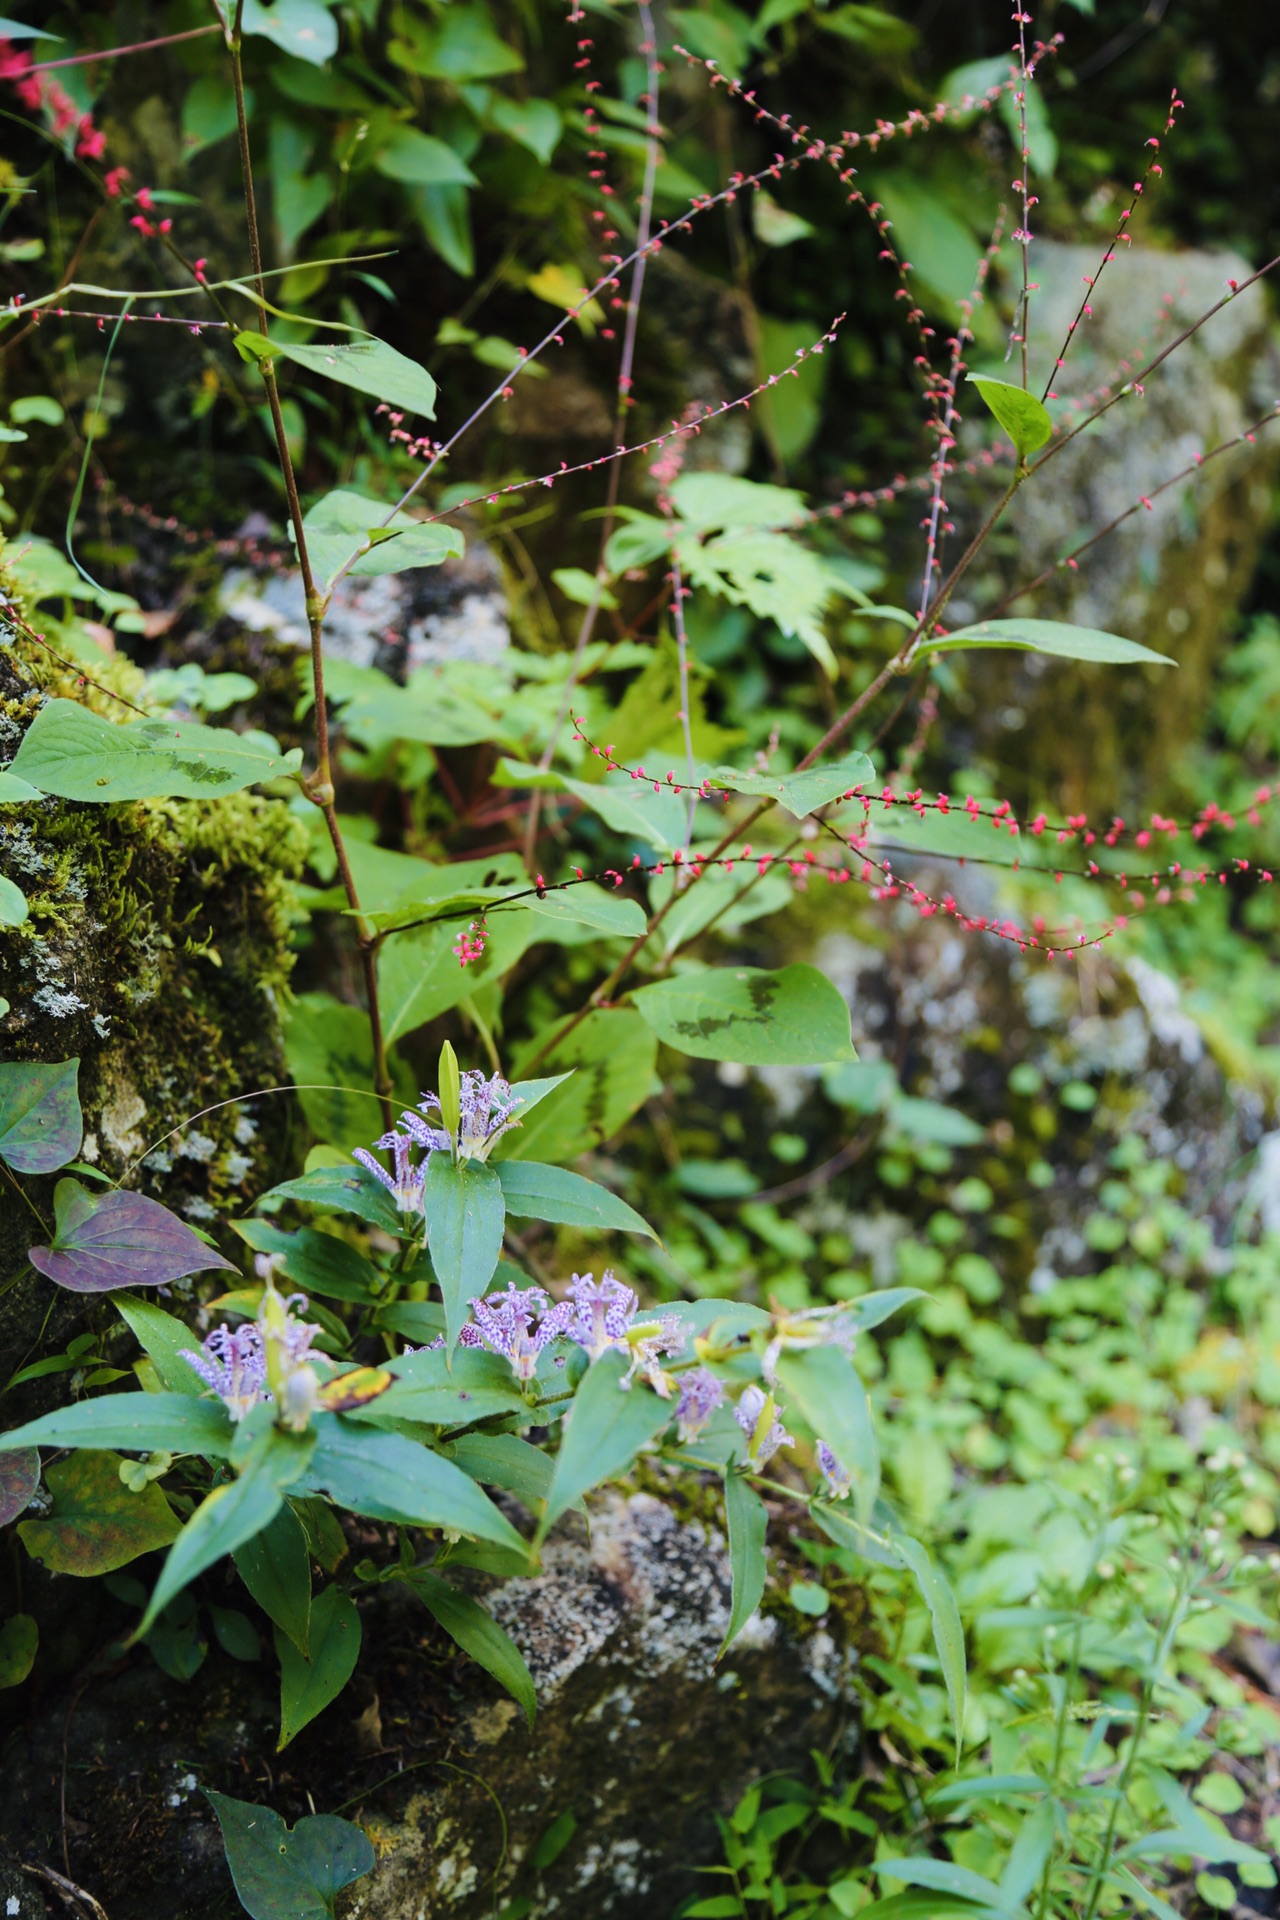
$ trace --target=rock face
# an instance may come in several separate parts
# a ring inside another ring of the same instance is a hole
[[[1140,509],[1078,562],[1008,609],[1120,633],[1176,659],[1177,669],[1077,667],[1035,655],[986,655],[967,669],[984,745],[997,748],[997,730],[1031,732],[1036,747],[1018,746],[1019,760],[1035,766],[1038,785],[1071,803],[1104,806],[1161,772],[1170,750],[1197,730],[1213,663],[1232,638],[1231,623],[1249,584],[1271,510],[1271,485],[1280,457],[1280,425],[1210,462],[1191,479],[1153,498],[1161,484],[1274,411],[1280,355],[1271,333],[1270,301],[1260,284],[1231,301],[1142,384],[1020,490],[1007,526],[949,610],[956,625],[1037,576],[1127,509]],[[1133,376],[1251,271],[1246,261],[1227,253],[1163,252],[1136,247],[1118,253],[1089,302],[1058,381],[1068,426]],[[1031,336],[1043,364],[1064,339],[1101,259],[1101,248],[1045,243],[1036,247]]]
[[[340,1806],[364,1824],[379,1852],[378,1869],[344,1896],[347,1920],[479,1920],[523,1894],[529,1915],[569,1920],[663,1920],[698,1884],[693,1869],[716,1858],[715,1813],[726,1813],[758,1773],[803,1763],[810,1747],[827,1747],[848,1727],[844,1655],[824,1629],[798,1642],[774,1615],[757,1618],[716,1665],[729,1611],[729,1574],[724,1539],[651,1493],[611,1493],[592,1503],[590,1541],[577,1517],[548,1544],[540,1574],[494,1588],[487,1603],[523,1650],[538,1687],[539,1715],[532,1733],[507,1695],[454,1651],[405,1592],[381,1587],[361,1602],[364,1650],[351,1688],[277,1758],[274,1683],[262,1669],[211,1657],[189,1689],[161,1677],[144,1651],[89,1684],[75,1709],[67,1754],[71,1874],[118,1920],[154,1920],[158,1904],[183,1920],[221,1920],[237,1911],[215,1826],[198,1786],[269,1804],[288,1818]],[[58,1811],[63,1732],[73,1684],[40,1700],[30,1723],[7,1740],[0,1765],[0,1830],[13,1854],[62,1866]],[[0,1896],[18,1893],[23,1920],[44,1916],[36,1883],[0,1861]]]

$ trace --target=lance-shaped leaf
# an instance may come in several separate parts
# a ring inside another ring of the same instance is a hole
[[[782,1353],[776,1367],[788,1409],[800,1414],[816,1438],[825,1440],[843,1467],[853,1476],[859,1518],[866,1522],[874,1506],[880,1483],[880,1456],[866,1390],[848,1354],[835,1344]]]
[[[82,802],[115,803],[153,797],[209,798],[296,771],[302,762],[300,748],[284,754],[268,736],[158,718],[116,724],[67,699],[52,699],[42,707],[23,739],[10,770],[46,794]]]
[[[27,1508],[39,1484],[41,1471],[40,1455],[36,1447],[26,1447],[0,1455],[0,1527],[6,1526]]]
[[[108,1450],[78,1453],[47,1468],[46,1481],[53,1498],[53,1510],[44,1519],[18,1522],[17,1532],[28,1552],[51,1571],[84,1578],[112,1571],[157,1548],[168,1545],[178,1533],[180,1523],[155,1481],[134,1493],[120,1481],[121,1456]]]
[[[710,775],[711,786],[720,790],[776,799],[795,817],[800,818],[843,797],[854,789],[866,785],[875,779],[875,767],[866,754],[855,751],[837,762],[821,765],[804,772],[777,775],[740,772],[731,768],[720,768]]]
[[[175,1394],[201,1396],[208,1391],[207,1384],[183,1356],[184,1352],[197,1350],[198,1343],[190,1330],[180,1321],[152,1302],[125,1293],[117,1295],[113,1303],[151,1361],[164,1388]]]
[[[0,1436],[0,1453],[37,1446],[79,1449],[121,1448],[133,1452],[197,1453],[209,1459],[229,1455],[235,1431],[222,1402],[198,1399],[184,1392],[131,1392],[106,1394],[61,1408]]]
[[[525,1553],[524,1540],[471,1478],[451,1461],[420,1444],[399,1435],[373,1431],[339,1416],[318,1415],[313,1425],[317,1434],[317,1448],[296,1491],[326,1491],[334,1504],[359,1514],[404,1524],[447,1528]]]
[[[236,1271],[230,1262],[206,1244],[170,1210],[143,1195],[115,1190],[96,1196],[68,1176],[57,1183],[54,1199],[56,1230],[53,1247],[32,1247],[28,1253],[33,1266],[61,1287],[80,1292],[98,1292],[134,1286],[158,1286],[212,1268]]]
[[[577,1391],[565,1428],[539,1532],[540,1540],[567,1509],[587,1491],[627,1469],[640,1451],[672,1418],[673,1406],[639,1381],[628,1390],[620,1385],[628,1363],[620,1353],[611,1350],[592,1364]]]
[[[281,1727],[277,1750],[283,1750],[300,1731],[339,1695],[354,1669],[361,1645],[361,1622],[353,1601],[333,1584],[316,1597],[312,1609],[308,1655],[303,1656],[289,1638],[277,1629],[275,1640],[281,1667]]]
[[[935,1644],[948,1696],[958,1757],[962,1743],[966,1704],[967,1676],[964,1634],[956,1601],[950,1585],[937,1569],[926,1549],[917,1541],[907,1535],[893,1534],[891,1544],[913,1573],[930,1614]]]
[[[0,1063],[0,1158],[16,1171],[29,1174],[46,1174],[64,1165],[78,1154],[84,1129],[78,1093],[78,1057],[62,1062]]]
[[[272,1427],[253,1445],[236,1480],[214,1488],[196,1509],[172,1547],[137,1632],[143,1637],[166,1605],[208,1567],[245,1544],[269,1525],[281,1508],[284,1487],[292,1483],[305,1468],[315,1444],[313,1433],[289,1434]]]
[[[566,1169],[529,1161],[504,1161],[495,1168],[501,1182],[507,1211],[517,1216],[599,1230],[614,1230],[638,1233],[657,1240],[657,1234],[637,1212],[608,1189]]]
[[[749,1064],[819,1065],[854,1058],[848,1005],[832,982],[814,967],[800,962],[775,972],[751,968],[703,968],[637,989],[631,996],[633,1004],[658,1037],[678,1051],[695,1057]]]
[[[449,1636],[517,1700],[532,1727],[536,1710],[536,1696],[533,1681],[523,1655],[507,1633],[478,1602],[432,1572],[418,1571],[408,1578],[410,1586]]]
[[[443,1349],[398,1356],[391,1366],[395,1377],[389,1389],[362,1408],[353,1410],[350,1417],[376,1425],[406,1419],[432,1425],[458,1427],[499,1414],[520,1412],[526,1404],[507,1360],[494,1353],[464,1347],[447,1356]]]
[[[378,339],[367,339],[344,345],[307,345],[286,341],[272,341],[278,355],[315,373],[393,406],[429,419],[433,418],[437,387],[427,370]]]
[[[988,408],[1012,440],[1020,464],[1047,442],[1053,431],[1053,420],[1042,403],[1022,387],[988,376],[968,374],[970,384],[975,385]]]
[[[389,1192],[361,1165],[354,1163],[349,1167],[321,1167],[278,1185],[260,1199],[274,1201],[294,1199],[331,1211],[353,1214],[393,1235],[400,1233],[401,1220]]]
[[[424,1185],[423,1202],[430,1255],[445,1307],[448,1350],[451,1355],[461,1328],[469,1317],[468,1300],[486,1292],[501,1253],[505,1216],[503,1189],[494,1168],[480,1161],[455,1164],[446,1152],[431,1153]]]
[[[273,1810],[206,1789],[206,1796],[218,1817],[228,1864],[241,1904],[253,1920],[332,1920],[338,1892],[375,1868],[376,1858],[372,1843],[358,1826],[334,1815],[307,1815],[291,1830]]]
[[[732,1584],[731,1615],[720,1650],[723,1653],[757,1609],[764,1590],[766,1567],[764,1546],[768,1515],[761,1497],[745,1478],[731,1471],[726,1477],[724,1489]]]
[[[232,1552],[236,1568],[250,1593],[275,1625],[280,1628],[304,1656],[308,1653],[311,1595],[311,1560],[305,1532],[293,1509],[285,1502],[266,1526]]]
[[[938,638],[931,636],[923,644],[931,653],[984,648],[1011,648],[1093,663],[1124,664],[1149,663],[1178,664],[1171,659],[1135,642],[1109,632],[1045,620],[1013,617],[982,621]]]

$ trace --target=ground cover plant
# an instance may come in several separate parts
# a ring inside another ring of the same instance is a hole
[[[0,1453],[0,1521],[12,1530],[0,1679],[36,1700],[57,1628],[22,1603],[24,1566],[98,1582],[132,1617],[115,1648],[199,1689],[208,1648],[279,1666],[279,1750],[340,1698],[361,1655],[361,1599],[396,1583],[533,1718],[527,1660],[467,1578],[531,1576],[549,1532],[608,1482],[711,1487],[733,1574],[727,1648],[764,1604],[818,1627],[858,1617],[860,1751],[816,1755],[808,1778],[760,1768],[685,1914],[1072,1916],[1262,1909],[1274,1886],[1276,1709],[1239,1657],[1275,1629],[1275,1215],[1265,1193],[1218,1220],[1185,1203],[1186,1161],[1125,1112],[1124,1073],[1025,1044],[981,1100],[918,1091],[828,957],[833,928],[902,949],[946,926],[967,958],[1090,997],[1112,953],[1139,983],[1186,981],[1201,1029],[1264,1114],[1272,1098],[1276,622],[1261,610],[1214,671],[1194,736],[1100,792],[1081,741],[1082,807],[1016,753],[979,721],[991,653],[1102,681],[1154,728],[1170,652],[1062,614],[1054,591],[1171,495],[1190,516],[1206,470],[1266,474],[1275,403],[1143,472],[1137,497],[1078,529],[1049,567],[1022,567],[1018,513],[1080,450],[1125,443],[1150,392],[1272,268],[1265,255],[1081,387],[1072,367],[1195,118],[1170,75],[1097,161],[1109,191],[1075,227],[1089,155],[1057,144],[1076,20],[979,9],[976,46],[933,73],[927,31],[876,7],[498,9],[247,1],[117,24],[106,10],[2,23],[9,294],[0,794],[0,1141],[13,1355]],[[378,1867],[366,1830],[332,1810],[301,1819],[209,1789],[238,1898],[257,1917],[326,1912]],[[501,551],[515,585],[516,643],[488,649],[414,600],[478,553]],[[230,1042],[213,1099],[185,1098],[180,1055],[212,1047],[241,999],[262,1007],[282,1084],[259,1084]],[[1094,249],[1064,329],[1037,326],[1041,202]],[[706,287],[665,277],[685,254],[728,300],[738,337],[694,379],[668,317]],[[1035,1200],[1093,1150],[1103,1171],[1076,1191],[1076,1255],[1036,1266]],[[22,1871],[83,1912],[103,1911],[63,1828],[62,1864],[28,1856]],[[791,1073],[807,1088],[796,1122],[723,1096]],[[126,1095],[102,1063],[166,1040],[181,1049]],[[811,78],[828,48],[851,61],[849,126]],[[270,655],[226,648],[278,604],[294,638]],[[78,970],[99,940],[111,963],[95,1002]],[[142,71],[169,76],[176,106],[157,109]],[[232,934],[214,921],[218,887],[240,902]],[[878,1255],[859,1223],[897,1221]]]

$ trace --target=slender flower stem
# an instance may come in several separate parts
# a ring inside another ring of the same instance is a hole
[[[95,64],[124,56],[165,47],[223,31],[221,22],[214,24],[119,47],[37,63],[28,70],[33,73],[86,64]]]

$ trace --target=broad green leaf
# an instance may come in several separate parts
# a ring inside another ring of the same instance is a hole
[[[299,1087],[298,1096],[308,1123],[319,1141],[349,1149],[367,1145],[382,1130],[379,1104],[373,1092],[374,1067],[368,1015],[361,1009],[338,1001],[325,992],[298,994],[282,1012],[282,1035],[288,1071]]]
[[[0,1452],[31,1446],[70,1448],[121,1448],[133,1452],[197,1453],[208,1458],[225,1457],[230,1451],[235,1431],[221,1401],[200,1400],[184,1392],[127,1392],[103,1394],[51,1412],[0,1436]]]
[[[517,1700],[532,1727],[536,1711],[536,1696],[533,1681],[523,1655],[507,1633],[478,1602],[432,1572],[419,1571],[409,1576],[408,1584],[451,1638]]]
[[[543,1538],[557,1519],[590,1489],[626,1471],[638,1453],[672,1419],[673,1406],[639,1381],[627,1390],[619,1385],[627,1369],[622,1354],[610,1350],[592,1364],[578,1389],[566,1422],[538,1538]]]
[[[45,1174],[64,1165],[78,1154],[84,1130],[78,1091],[78,1057],[62,1062],[0,1062],[0,1158],[16,1171],[29,1174]]]
[[[24,736],[10,770],[45,793],[69,800],[112,803],[157,797],[210,798],[295,772],[301,763],[301,749],[284,753],[266,736],[159,718],[115,724],[68,699],[46,701]]]
[[[749,968],[708,968],[680,974],[634,991],[631,1001],[660,1039],[682,1053],[696,1057],[752,1064],[814,1064],[853,1059],[849,1009],[836,987],[818,969],[800,962],[775,972]]]
[[[454,950],[459,932],[467,926],[467,921],[439,922],[388,938],[379,955],[378,970],[385,1033],[389,1043],[475,995],[479,988],[497,982],[535,940],[554,934],[553,925],[526,911],[506,910],[491,919],[483,956],[463,969]]]
[[[932,653],[981,648],[1012,648],[1094,663],[1127,664],[1142,662],[1177,664],[1174,660],[1130,640],[1103,631],[1044,620],[1014,617],[983,621],[949,634],[941,639],[930,636],[922,645]]]
[[[324,1415],[315,1419],[318,1444],[299,1491],[326,1491],[335,1504],[356,1513],[404,1524],[446,1528],[523,1552],[525,1542],[473,1480],[450,1460],[400,1435],[378,1432],[338,1416]]]
[[[241,21],[243,33],[267,38],[287,53],[316,66],[324,66],[338,50],[338,30],[336,19],[321,0],[275,0],[268,6],[261,0],[245,0]]]
[[[494,1169],[501,1183],[507,1211],[521,1217],[606,1231],[612,1230],[639,1233],[657,1241],[657,1233],[626,1203],[608,1189],[566,1169],[528,1161],[511,1160],[499,1163]]]
[[[170,1210],[140,1194],[116,1190],[94,1195],[69,1176],[58,1181],[54,1196],[56,1232],[52,1248],[38,1246],[28,1249],[32,1266],[62,1287],[79,1292],[101,1292],[132,1286],[159,1286],[211,1268],[235,1271],[230,1262],[206,1244]]]
[[[424,1183],[423,1204],[430,1256],[446,1310],[447,1351],[452,1355],[461,1327],[469,1317],[469,1300],[486,1292],[501,1254],[505,1217],[503,1189],[495,1169],[481,1161],[455,1165],[447,1153],[432,1153]]]
[[[1037,398],[1022,387],[988,376],[968,374],[968,381],[977,388],[986,405],[1012,441],[1020,464],[1047,442],[1053,432],[1053,422],[1047,410]]]
[[[592,883],[574,884],[565,888],[548,891],[541,899],[535,895],[522,903],[537,915],[587,926],[603,934],[614,937],[635,938],[644,934],[647,922],[644,908],[636,898],[608,891]]]
[[[395,1377],[392,1387],[349,1415],[351,1419],[374,1425],[405,1420],[445,1427],[459,1427],[496,1415],[522,1412],[526,1404],[507,1360],[483,1349],[455,1348],[450,1361],[443,1348],[399,1356],[387,1364]]]
[[[0,1625],[0,1690],[20,1685],[32,1670],[38,1648],[39,1636],[37,1623],[31,1615],[19,1613],[11,1616]]]
[[[720,768],[710,775],[712,787],[741,794],[772,797],[798,819],[843,797],[855,788],[866,786],[875,779],[875,767],[867,755],[857,751],[838,762],[816,767],[806,772],[775,775],[744,772],[729,768]]]
[[[45,1479],[53,1500],[52,1512],[44,1519],[18,1522],[17,1531],[29,1554],[51,1572],[86,1577],[109,1572],[171,1542],[179,1532],[179,1522],[158,1484],[150,1481],[139,1493],[127,1489],[120,1480],[121,1457],[110,1451],[79,1452],[47,1468]]]
[[[218,1817],[227,1859],[239,1900],[252,1920],[333,1920],[338,1892],[375,1868],[375,1849],[359,1826],[333,1815],[304,1816],[291,1831],[271,1808],[237,1800],[207,1789],[204,1793]]]
[[[962,1148],[978,1145],[986,1138],[986,1130],[967,1115],[957,1109],[932,1100],[900,1095],[891,1099],[886,1117],[892,1127],[916,1139],[948,1147]]]
[[[797,524],[806,514],[805,496],[797,490],[749,481],[740,477],[712,471],[689,470],[678,475],[670,491],[679,518],[687,526],[701,533],[719,529],[773,529]]]
[[[683,797],[663,786],[623,774],[608,775],[602,782],[586,782],[549,770],[533,768],[508,758],[501,761],[493,777],[495,785],[570,793],[599,816],[616,833],[631,841],[639,841],[666,855],[683,845],[687,826],[687,805]]]
[[[841,1317],[841,1324],[854,1332],[869,1331],[914,1301],[931,1297],[924,1290],[912,1287],[900,1287],[872,1291],[849,1303],[849,1312]]]
[[[303,1472],[315,1445],[312,1433],[288,1434],[272,1427],[253,1445],[236,1480],[213,1488],[183,1527],[168,1556],[137,1633],[145,1636],[164,1607],[210,1565],[233,1553],[269,1525],[282,1506],[283,1490]]]
[[[365,1304],[372,1304],[381,1275],[365,1255],[348,1242],[328,1233],[305,1229],[288,1233],[262,1220],[250,1219],[230,1223],[254,1251],[279,1255],[284,1276],[308,1293]]]
[[[0,770],[0,805],[6,805],[23,803],[41,798],[40,790],[6,770]]]
[[[721,1656],[758,1608],[764,1590],[766,1567],[764,1546],[767,1527],[767,1513],[762,1498],[741,1474],[730,1471],[725,1477],[724,1492],[732,1583],[732,1601],[730,1618],[720,1650]]]
[[[777,869],[760,878],[753,869],[737,867],[732,872],[706,868],[698,882],[689,885],[673,868],[649,880],[650,899],[655,907],[664,906],[673,892],[679,893],[653,940],[664,958],[669,958],[714,921],[716,933],[723,935],[788,906],[794,893],[786,873]]]
[[[930,1614],[935,1644],[949,1700],[958,1755],[962,1744],[966,1702],[967,1674],[963,1627],[952,1589],[937,1569],[925,1548],[909,1536],[894,1533],[891,1544],[913,1573]],[[965,1891],[955,1886],[951,1891]]]
[[[448,1457],[479,1482],[515,1494],[528,1508],[547,1497],[553,1472],[553,1462],[540,1448],[512,1433],[472,1433],[464,1435],[449,1445]]]
[[[358,554],[348,571],[363,576],[393,573],[435,565],[464,552],[463,535],[454,528],[415,519],[403,512],[392,515],[388,525],[389,508],[384,503],[346,489],[331,491],[310,508],[303,521],[308,553],[316,579],[326,585]]]
[[[867,1393],[847,1351],[835,1344],[785,1352],[777,1359],[778,1380],[784,1391],[786,1409],[800,1414],[815,1437],[825,1440],[843,1466],[853,1477],[857,1513],[864,1524],[870,1517],[880,1488],[880,1456]]]
[[[411,126],[397,126],[378,154],[374,163],[377,171],[388,178],[418,186],[477,185],[476,177],[457,152],[444,141]]]
[[[277,1750],[282,1752],[297,1734],[339,1695],[351,1676],[361,1647],[361,1623],[355,1604],[340,1588],[333,1584],[321,1592],[312,1603],[308,1656],[302,1655],[290,1639],[277,1628],[275,1639],[281,1667],[281,1727]]]
[[[435,381],[425,369],[380,340],[371,339],[346,345],[306,345],[285,341],[272,341],[279,355],[304,368],[393,407],[432,420],[437,390]]]
[[[516,100],[506,96],[497,96],[490,107],[490,119],[493,125],[533,153],[544,167],[548,165],[563,132],[563,122],[560,112],[551,101],[543,99]]]
[[[576,1158],[581,1152],[602,1147],[646,1099],[652,1086],[657,1052],[657,1039],[633,1008],[595,1010],[546,1056],[547,1066],[571,1070],[568,1077],[517,1130],[506,1136],[499,1147],[499,1158],[561,1163]]]
[[[499,35],[485,7],[454,0],[441,19],[430,24],[407,14],[400,16],[403,39],[391,43],[390,57],[407,70],[457,86],[520,71],[525,64],[519,53]]]
[[[41,1462],[38,1449],[33,1446],[0,1454],[0,1528],[5,1527],[27,1508],[39,1485],[41,1474]]]
[[[292,1199],[335,1212],[350,1213],[393,1235],[400,1233],[401,1221],[389,1192],[359,1163],[353,1163],[350,1169],[339,1167],[321,1167],[271,1189],[259,1202]]]
[[[24,925],[29,917],[29,910],[26,897],[18,886],[6,876],[0,874],[0,927],[18,928]]]
[[[199,1343],[195,1335],[179,1320],[155,1304],[127,1293],[119,1293],[113,1303],[151,1361],[164,1388],[175,1394],[201,1396],[207,1392],[206,1384],[183,1356],[183,1352],[197,1350]]]
[[[675,546],[689,582],[776,623],[784,634],[799,639],[833,679],[838,667],[823,626],[827,608],[846,589],[842,578],[821,556],[785,533],[743,528],[728,530],[702,542],[693,532],[678,535]]]
[[[307,1655],[311,1604],[311,1580],[310,1559],[305,1532],[293,1509],[285,1502],[265,1527],[233,1551],[235,1566],[250,1594],[272,1621],[303,1654]]]

